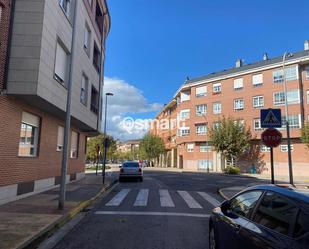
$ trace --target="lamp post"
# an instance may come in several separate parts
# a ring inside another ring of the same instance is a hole
[[[207,169],[207,173],[209,173],[209,161],[208,152],[209,154],[208,149],[208,128],[206,128],[206,153]],[[205,114],[201,112],[198,112],[199,115],[204,117],[204,118],[207,123],[207,119]]]
[[[289,176],[290,184],[293,185],[293,174],[292,163],[291,148],[290,129],[289,125],[288,112],[288,101],[287,90],[286,79],[285,66],[285,62],[287,57],[291,57],[294,55],[288,52],[285,52],[283,56],[283,81],[284,85],[285,103],[285,108],[286,126],[287,137],[288,153],[288,160],[289,172]]]
[[[107,112],[107,101],[109,96],[113,96],[114,94],[109,92],[105,94],[105,106],[104,123],[104,141],[103,148],[104,146],[103,157],[103,164],[102,171],[103,181],[103,185],[105,182],[105,167],[106,163],[107,149],[107,141],[106,128]]]

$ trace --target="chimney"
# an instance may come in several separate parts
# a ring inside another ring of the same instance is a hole
[[[236,62],[236,68],[238,68],[243,66],[243,62],[241,58],[240,60],[239,57]]]
[[[309,50],[309,40],[305,40],[304,45],[304,50],[307,51]]]
[[[266,53],[264,53],[263,56],[263,61],[269,60],[268,54]]]

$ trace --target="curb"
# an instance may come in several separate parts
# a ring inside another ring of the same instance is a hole
[[[118,183],[118,180],[115,180],[111,182],[111,184],[102,188],[95,196],[85,201],[80,202],[79,204],[65,215],[61,217],[57,220],[49,225],[44,229],[39,232],[34,236],[21,244],[15,249],[29,249],[33,248],[33,246],[43,241],[46,237],[47,236],[57,230],[73,218],[84,209],[94,203],[102,194],[110,189],[117,183]]]
[[[223,189],[219,189],[217,190],[218,192],[221,196],[222,197],[226,200],[230,199],[228,197],[224,195],[223,190],[226,188],[221,188]]]

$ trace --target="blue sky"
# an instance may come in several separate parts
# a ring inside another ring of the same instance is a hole
[[[112,79],[117,79],[135,88],[144,98],[143,103],[149,107],[149,112],[143,111],[122,112],[121,115],[130,115],[134,117],[149,118],[154,117],[160,104],[167,103],[187,76],[193,78],[224,69],[233,67],[238,57],[244,59],[245,63],[250,63],[261,60],[263,53],[267,52],[270,57],[281,55],[285,50],[292,51],[302,50],[304,40],[309,38],[309,0],[253,0],[247,1],[233,0],[140,0],[108,0],[112,21],[112,25],[107,44],[107,54],[105,68],[105,75]],[[115,91],[116,96],[118,91],[111,86],[109,88]],[[114,105],[117,98],[112,101]],[[158,108],[153,108],[154,103]]]

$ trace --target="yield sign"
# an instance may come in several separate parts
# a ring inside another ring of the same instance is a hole
[[[261,109],[260,115],[261,119],[261,127],[264,128],[274,128],[274,127],[278,128],[282,126],[281,113],[281,109]]]

